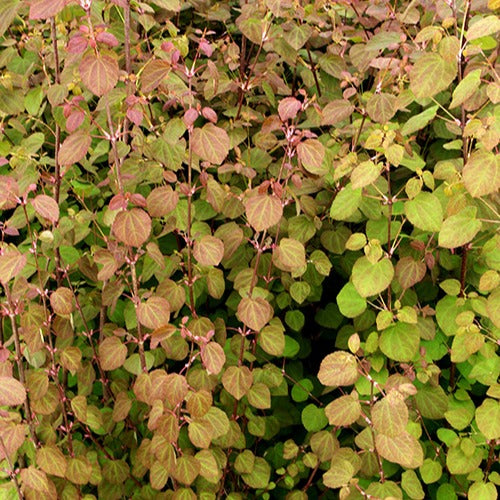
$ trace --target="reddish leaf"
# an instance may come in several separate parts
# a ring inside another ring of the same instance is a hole
[[[134,107],[132,108],[128,108],[126,114],[128,119],[137,126],[140,126],[142,122],[143,118],[143,113],[141,109]]]
[[[169,186],[162,186],[157,188],[153,189],[147,198],[146,202],[148,211],[151,217],[161,217],[166,215],[173,211],[176,207],[179,199],[179,194]]]
[[[224,255],[224,245],[221,239],[209,235],[205,235],[199,240],[194,241],[193,255],[200,264],[206,266],[217,266],[221,261]]]
[[[88,131],[78,131],[70,135],[65,139],[60,148],[58,157],[60,165],[65,166],[69,166],[82,160],[86,155],[91,144],[91,138]]]
[[[151,296],[146,302],[142,302],[138,307],[137,311],[137,315],[139,322],[148,328],[156,329],[168,324],[170,317],[170,305],[167,299],[157,296]]]
[[[139,208],[132,208],[131,210],[119,212],[116,217],[112,225],[112,230],[118,240],[127,245],[136,247],[140,247],[146,242],[150,235],[152,226],[150,217],[145,211]]]
[[[258,297],[260,298],[253,299],[245,296],[240,302],[237,309],[237,315],[238,319],[250,328],[256,331],[260,331],[272,317],[273,313],[273,309],[269,303],[265,299]]]
[[[29,15],[30,19],[47,19],[55,16],[64,8],[65,4],[65,0],[30,0],[30,8]]]
[[[12,456],[22,445],[26,436],[27,426],[22,424],[16,424],[12,422],[3,422],[0,432],[0,437],[2,440],[4,446],[0,446],[0,461],[3,461],[7,457]]]
[[[303,167],[309,172],[315,175],[325,175],[328,171],[328,167],[324,168],[322,166],[325,153],[325,149],[322,143],[316,139],[308,139],[298,144],[297,151],[298,157]]]
[[[24,267],[26,263],[26,255],[22,254],[16,249],[11,247],[7,247],[4,251],[4,253],[0,255],[0,281],[2,284],[6,284],[15,276],[21,272]]]
[[[230,146],[230,138],[225,130],[210,123],[201,128],[194,128],[192,136],[192,144],[193,152],[202,159],[218,165],[222,163],[228,154]]]
[[[71,113],[68,117],[66,121],[66,127],[67,131],[71,133],[78,129],[83,122],[85,118],[85,114],[83,111],[77,110]]]
[[[36,492],[43,493],[49,493],[50,491],[49,481],[45,472],[37,469],[33,466],[29,466],[29,467],[21,470],[20,474],[21,482],[24,488],[28,488]]]
[[[99,346],[99,360],[103,370],[114,370],[122,366],[127,356],[127,348],[118,337],[112,336],[104,339]]]
[[[62,316],[69,316],[73,311],[74,305],[74,301],[73,292],[68,288],[64,287],[60,287],[50,295],[50,300],[51,306],[55,313]]]
[[[411,257],[407,256],[400,259],[397,264],[395,270],[396,276],[403,289],[406,289],[411,287],[422,280],[426,273],[426,266],[424,262],[415,260]]]
[[[119,69],[116,55],[112,52],[102,51],[97,54],[91,50],[82,60],[79,67],[80,74],[82,81],[86,87],[98,96],[102,96],[107,93],[115,87],[118,81],[119,75]]]
[[[278,112],[280,117],[283,122],[288,121],[286,120],[295,118],[302,107],[302,103],[297,99],[293,97],[286,97],[279,102],[278,108]]]
[[[88,45],[88,39],[81,35],[82,34],[78,34],[70,38],[67,45],[66,49],[68,53],[74,54],[78,54],[82,53],[87,49]]]
[[[204,366],[209,374],[213,374],[215,375],[219,374],[223,367],[226,360],[226,357],[223,349],[218,343],[214,342],[209,342],[201,351],[201,358]]]
[[[101,32],[96,35],[96,40],[109,46],[110,47],[114,47],[118,46],[119,43],[117,39],[112,33],[106,32]]]
[[[281,218],[283,211],[282,204],[279,198],[273,195],[262,194],[248,198],[245,204],[246,214],[249,222],[256,231],[262,231],[267,229],[278,223]]]
[[[26,396],[26,391],[23,384],[17,380],[11,377],[4,376],[0,376],[0,406],[16,406],[21,404],[25,402]]]
[[[166,61],[157,59],[149,61],[144,68],[141,74],[141,89],[143,93],[148,93],[152,91],[158,87],[161,83],[164,78],[169,74],[170,70],[170,64]]]
[[[36,212],[44,218],[54,223],[58,221],[59,217],[59,207],[56,201],[52,197],[45,195],[37,195],[31,202],[32,205]]]
[[[248,391],[252,385],[253,381],[253,374],[247,366],[231,366],[225,371],[222,377],[222,382],[224,387],[235,399],[240,400]]]
[[[338,123],[347,119],[354,112],[354,107],[349,101],[340,99],[329,102],[322,111],[323,118],[322,116],[321,125],[334,125]]]
[[[63,478],[65,477],[66,469],[67,465],[66,458],[59,448],[54,445],[46,445],[48,446],[43,446],[36,451],[37,464],[45,473]]]

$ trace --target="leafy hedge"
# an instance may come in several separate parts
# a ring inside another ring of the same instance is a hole
[[[500,405],[500,299],[499,178],[500,88],[497,67],[498,0],[468,1],[191,0],[2,0],[0,7],[0,198],[2,242],[0,249],[0,498],[50,499],[332,498],[495,499],[499,483]]]

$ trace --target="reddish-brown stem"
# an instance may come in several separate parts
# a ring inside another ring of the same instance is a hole
[[[61,131],[59,125],[56,120],[55,129],[55,149],[54,154],[55,172],[54,199],[58,205],[60,200],[61,176],[59,157],[59,151],[61,143]],[[57,43],[57,32],[55,18],[51,17],[51,33],[54,56],[55,83],[60,85],[60,70],[59,55]],[[61,284],[63,279],[60,262],[60,251],[58,247],[55,250],[56,281],[58,288]],[[57,221],[55,224],[57,228]]]
[[[140,300],[138,284],[136,268],[134,259],[130,259],[130,269],[131,273],[132,285],[133,300],[136,313],[137,321],[137,331],[138,341],[139,355],[141,366],[142,372],[147,372],[147,368],[144,349],[144,341],[142,331],[142,327],[140,322],[138,318],[137,311],[140,304]]]
[[[20,500],[24,499],[24,496],[20,487],[15,470],[14,466],[10,458],[6,447],[2,437],[0,435],[0,447],[6,459],[9,469],[8,474],[14,485],[16,489],[18,496]]]
[[[388,190],[388,213],[387,217],[388,223],[388,235],[387,246],[389,254],[390,259],[392,255],[390,254],[391,246],[391,227],[392,219],[393,205],[391,187],[390,164],[391,163],[387,162],[386,169],[386,174]],[[389,285],[387,292],[387,307],[389,311],[392,309],[392,295],[391,286]]]
[[[318,78],[317,75],[316,67],[312,59],[312,56],[309,48],[306,44],[306,48],[308,56],[309,63],[311,67],[311,72],[312,70],[314,80],[318,95],[318,97],[321,97],[321,91]]]
[[[308,490],[311,485],[316,474],[319,468],[319,460],[318,463],[311,472],[307,482],[303,488],[302,491],[305,492]]]
[[[130,78],[131,74],[131,51],[130,36],[131,28],[130,24],[131,18],[130,4],[130,0],[126,0],[124,8],[124,38],[125,60],[125,68],[127,75],[127,82],[126,86],[127,92],[127,96],[131,95],[132,91]],[[127,115],[124,119],[123,130],[123,139],[126,144],[128,142],[128,138],[129,128],[130,124]]]
[[[18,370],[19,381],[25,386],[26,379],[23,362],[23,358],[20,341],[20,335],[15,318],[16,316],[16,309],[8,285],[4,284],[3,286],[8,305],[13,338],[14,338],[15,354],[16,352],[15,359]],[[26,416],[26,420],[29,426],[31,439],[36,446],[39,443],[35,433],[29,397],[27,394],[24,404],[24,408]]]
[[[105,98],[105,106],[109,131],[109,138],[114,158],[114,164],[117,186],[120,194],[123,194],[124,190],[121,177],[121,164],[118,151],[117,144],[117,137],[116,137],[110,109],[109,101],[106,95]]]

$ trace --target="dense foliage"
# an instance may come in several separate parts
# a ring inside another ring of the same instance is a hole
[[[497,67],[498,0],[241,0],[2,0],[0,6],[0,232],[0,499],[46,499],[337,498],[414,498],[495,500],[500,479],[498,459],[500,439],[500,288],[499,189],[500,83]]]

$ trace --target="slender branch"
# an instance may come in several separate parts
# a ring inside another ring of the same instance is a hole
[[[0,446],[7,461],[9,468],[8,474],[14,485],[16,489],[18,496],[20,500],[24,499],[24,496],[20,487],[15,470],[14,466],[10,458],[5,444],[3,439],[0,434]]]
[[[112,150],[114,158],[114,164],[117,184],[119,192],[123,194],[124,190],[121,177],[121,168],[119,155],[116,140],[117,142],[117,138],[115,134],[114,127],[111,114],[108,98],[106,94],[105,99],[105,106],[109,131],[109,139],[111,143]]]
[[[130,39],[131,27],[130,25],[131,19],[130,0],[126,0],[124,8],[124,28],[125,62],[125,68],[127,75],[127,83],[126,87],[127,91],[127,96],[131,95],[132,91],[130,76],[131,76],[131,47]],[[129,128],[130,124],[127,116],[125,116],[123,128],[123,132],[124,142],[127,143],[128,139]]]
[[[140,301],[138,284],[136,268],[134,259],[130,259],[130,263],[129,264],[131,272],[133,295],[133,300],[136,313],[137,318],[137,311],[140,304]],[[141,366],[142,372],[147,372],[147,368],[144,349],[144,340],[142,332],[142,328],[141,324],[139,320],[137,320],[137,331],[138,339],[139,355]]]
[[[19,330],[15,319],[17,315],[16,309],[8,286],[5,282],[3,286],[9,309],[8,313],[11,325],[13,338],[14,338],[15,354],[15,359],[18,371],[19,380],[23,386],[25,386],[26,380],[21,347]],[[23,403],[27,421],[29,426],[31,439],[36,446],[39,443],[35,433],[29,396],[28,393],[25,400]]]
[[[54,199],[59,206],[60,199],[61,177],[61,172],[59,158],[59,153],[61,142],[61,128],[56,120],[55,129],[55,149],[54,153],[55,171]],[[60,70],[59,53],[57,43],[57,32],[55,18],[51,17],[51,33],[54,56],[55,83],[60,85]],[[55,253],[56,277],[57,287],[61,286],[63,275],[61,269],[61,260],[59,247],[55,247]],[[57,221],[55,224],[57,228]]]

